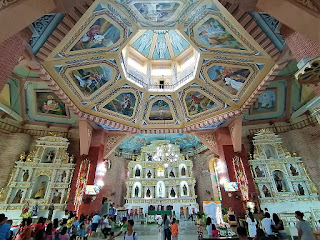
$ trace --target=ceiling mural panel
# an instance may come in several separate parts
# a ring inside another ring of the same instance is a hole
[[[153,120],[151,121],[158,120],[173,120],[173,118],[171,110],[169,105],[166,101],[162,100],[158,100],[151,105],[151,110],[149,116],[149,120]]]
[[[228,48],[246,50],[246,48],[229,33],[217,19],[213,18],[210,18],[204,22],[197,27],[196,28],[196,35],[199,41],[203,44],[210,47],[221,48]]]
[[[83,94],[85,95],[89,95],[95,92],[105,84],[112,78],[113,72],[112,74],[112,69],[106,66],[102,65],[102,66],[91,67],[74,70],[71,72],[71,76],[74,81],[80,89]]]
[[[142,119],[143,125],[147,126],[149,125],[150,126],[159,125],[163,127],[167,126],[174,127],[179,126],[181,123],[181,119],[179,116],[178,110],[177,109],[177,105],[171,95],[150,95],[148,99],[145,103],[145,107],[143,110],[143,115]]]
[[[81,39],[72,47],[71,51],[75,51],[79,50],[97,48],[104,48],[109,47],[115,44],[119,41],[121,32],[120,33],[120,29],[115,26],[106,19],[104,18],[98,18],[91,26],[87,32],[86,33],[82,35]]]
[[[87,114],[97,122],[106,124],[113,121],[113,126],[99,126],[112,131],[116,122],[120,129],[147,130],[167,128],[182,131],[189,127],[194,128],[213,129],[223,124],[222,120],[239,113],[239,110],[271,70],[275,63],[261,47],[221,4],[218,0],[205,0],[201,1],[189,0],[96,0],[44,62],[43,65],[52,78],[81,112]],[[56,99],[49,94],[39,93],[39,106],[35,110],[46,109],[44,103]],[[64,114],[63,106],[58,103],[56,112],[50,104],[49,114]],[[278,101],[278,90],[273,94],[271,90],[265,95]],[[262,110],[257,108],[252,113],[263,114]],[[268,108],[261,103],[259,108]]]
[[[218,105],[213,101],[202,93],[197,91],[191,91],[187,93],[184,100],[186,104],[187,111],[190,116],[192,116],[208,110],[214,108],[218,107]]]
[[[248,121],[261,120],[277,118],[286,116],[285,115],[286,104],[287,80],[282,80],[278,81],[274,81],[262,92],[254,103],[244,115],[243,118],[244,121]]]
[[[43,82],[39,83],[40,82],[29,82],[29,81],[25,83],[26,109],[27,109],[26,114],[28,119],[34,121],[57,123],[69,124],[73,125],[77,123],[77,119],[74,115],[65,105],[55,93]]]
[[[130,92],[125,92],[120,94],[109,102],[108,104],[104,106],[105,109],[130,117],[132,117],[135,107],[136,102],[136,98],[134,94]]]
[[[245,68],[235,68],[224,66],[218,65],[214,65],[209,68],[207,72],[210,79],[211,80],[232,95],[236,95],[243,86],[245,82],[250,74],[250,70]]]
[[[116,2],[121,9],[124,9],[126,13],[130,18],[134,22],[142,27],[174,27],[179,24],[189,11],[196,5],[197,1],[191,0],[154,0],[151,2],[147,0],[116,0]]]

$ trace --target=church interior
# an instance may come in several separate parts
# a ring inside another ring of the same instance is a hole
[[[283,222],[283,227],[272,239],[297,239],[303,235],[297,226],[296,211],[303,212],[316,240],[320,232],[320,157],[320,37],[320,2],[316,0],[120,0],[0,0],[0,162],[2,170],[0,181],[0,211],[18,227],[23,218],[32,218],[35,223],[41,216],[49,220],[62,219],[66,210],[78,216],[110,215],[110,209],[115,208],[114,232],[123,219],[133,219],[139,239],[148,239],[157,228],[158,218],[165,214],[178,220],[180,229],[179,239],[217,239],[228,236],[243,240],[236,227],[244,227],[249,237],[254,237],[247,220],[252,214],[261,229],[270,235],[261,223],[266,213],[277,214]],[[219,237],[213,238],[206,226],[207,217],[220,229]],[[199,236],[199,219],[204,219],[203,232]],[[282,238],[281,231],[285,232],[288,238]]]

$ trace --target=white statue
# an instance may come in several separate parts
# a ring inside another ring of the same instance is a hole
[[[162,184],[159,184],[159,197],[162,197]]]
[[[166,48],[167,48],[165,40],[161,39],[162,40],[157,41],[155,48],[155,49],[159,56],[159,58],[164,58],[165,56]]]

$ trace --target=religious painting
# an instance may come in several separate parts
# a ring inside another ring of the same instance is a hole
[[[141,53],[146,57],[148,57],[151,46],[152,41],[154,32],[152,30],[148,30],[133,43],[132,46],[134,48]]]
[[[257,100],[253,105],[250,112],[251,114],[260,113],[273,112],[277,111],[276,108],[276,89],[272,89],[274,90],[269,90],[263,91],[261,95],[259,96]]]
[[[105,106],[104,107],[105,109],[124,115],[131,117],[133,114],[136,101],[136,98],[134,94],[129,92],[127,93],[122,93],[115,98]]]
[[[225,90],[229,92],[231,94],[235,96],[238,92],[242,87],[250,74],[250,70],[245,68],[241,68],[229,67],[216,65],[211,67],[210,67],[207,72],[210,79],[213,81]]]
[[[163,22],[169,20],[174,14],[180,5],[179,3],[175,2],[161,2],[155,3],[152,2],[148,3],[136,3],[133,5],[139,12],[143,17],[145,19],[149,21],[156,22]]]
[[[74,81],[80,89],[82,93],[86,95],[90,95],[96,91],[111,79],[113,73],[112,72],[111,68],[103,65],[99,66],[86,68],[74,70],[72,71],[71,76]]]
[[[201,93],[196,91],[189,91],[185,98],[185,101],[189,115],[195,115],[213,108],[218,106],[217,105],[214,101],[213,101]]]
[[[57,96],[57,95],[50,91],[36,91],[35,96],[36,94],[36,113],[52,115],[53,116],[67,116],[67,113],[65,105]]]
[[[246,48],[239,42],[225,29],[223,25],[219,23],[219,21],[213,18],[209,18],[207,21],[202,24],[196,29],[196,33],[197,37],[200,41],[202,43],[207,46],[211,47],[226,48],[245,50]]]
[[[165,35],[165,31],[163,31],[159,30],[156,42],[155,47],[152,58],[155,59],[170,59],[171,57],[169,53],[169,49],[168,48],[166,39]]]
[[[155,101],[152,105],[149,117],[150,120],[173,120],[173,119],[169,104],[166,102],[162,100]]]
[[[120,38],[120,30],[112,24],[107,20],[103,18],[98,18],[94,23],[89,29],[74,46],[71,50],[72,51],[97,48],[109,47],[116,43]]]
[[[174,30],[169,30],[168,33],[170,41],[174,55],[175,56],[177,56],[191,45],[179,34]],[[188,57],[187,59],[189,59]]]

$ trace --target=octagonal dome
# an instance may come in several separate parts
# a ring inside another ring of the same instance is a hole
[[[194,79],[200,55],[186,39],[176,30],[170,29],[172,30],[141,30],[134,36],[126,47],[122,50],[123,68],[124,72],[127,79],[141,87],[149,91],[173,91],[184,85]]]
[[[74,27],[43,63],[44,67],[66,95],[66,99],[73,102],[79,116],[87,118],[111,129],[150,130],[168,128],[174,132],[188,131],[194,129],[214,128],[223,124],[226,119],[239,113],[254,96],[258,93],[257,89],[274,70],[275,62],[238,22],[231,15],[218,0],[191,1],[187,0],[156,0],[151,2],[146,0],[96,0]]]

